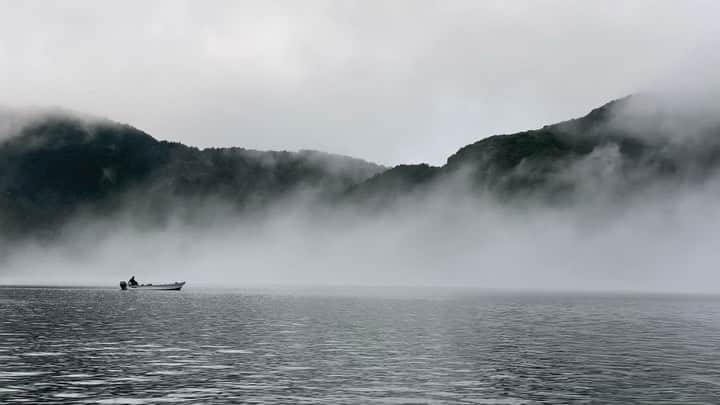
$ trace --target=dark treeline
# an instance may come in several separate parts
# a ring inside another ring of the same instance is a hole
[[[422,164],[397,166],[389,169],[362,160],[312,151],[290,152],[265,152],[235,148],[200,149],[173,142],[159,141],[135,128],[105,120],[84,119],[71,114],[55,113],[41,114],[0,139],[0,233],[6,236],[53,235],[79,213],[104,216],[126,209],[160,222],[178,205],[192,207],[209,199],[226,202],[233,209],[240,211],[259,208],[297,193],[306,193],[316,202],[357,203],[377,207],[403,197],[420,195],[444,184],[509,200],[532,198],[551,203],[572,201],[577,196],[600,193],[611,198],[622,198],[657,184],[699,183],[710,179],[720,165],[720,121],[688,114],[645,95],[629,97],[611,102],[580,118],[516,134],[492,136],[462,148],[439,167]]]
[[[569,203],[581,198],[594,197],[588,193],[619,200],[655,186],[674,186],[698,184],[711,179],[720,166],[720,115],[699,114],[686,106],[676,105],[656,95],[643,94],[616,100],[594,110],[586,116],[537,129],[513,134],[492,136],[466,146],[448,158],[444,166],[434,167],[423,164],[398,166],[383,172],[356,186],[353,191],[367,199],[383,202],[409,192],[422,193],[439,184],[452,185],[477,193],[490,195],[505,202],[530,200],[535,203]]]
[[[202,150],[177,143],[160,141],[135,128],[107,121],[84,120],[71,115],[53,114],[39,117],[0,143],[0,226],[4,235],[20,235],[32,233],[51,235],[76,214],[103,215],[128,207],[138,214],[150,214],[148,218],[161,221],[178,205],[192,206],[208,199],[221,200],[240,210],[252,207],[259,207],[293,192],[311,189],[319,198],[339,195],[350,187],[383,170],[381,166],[356,159],[313,151],[289,152],[264,152],[235,148],[211,148]]]

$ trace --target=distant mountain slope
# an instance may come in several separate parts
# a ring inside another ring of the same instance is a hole
[[[164,218],[173,207],[184,206],[190,209],[208,200],[221,200],[238,210],[260,207],[298,192],[310,190],[317,200],[344,203],[369,203],[372,208],[409,196],[422,195],[438,185],[461,185],[464,189],[505,199],[537,198],[541,201],[572,201],[576,196],[622,198],[659,184],[667,185],[696,184],[711,179],[720,167],[720,116],[717,105],[695,104],[649,95],[639,95],[616,100],[594,110],[583,117],[515,134],[491,136],[457,150],[441,168],[427,165],[402,165],[389,169],[357,159],[311,151],[291,152],[264,152],[237,148],[199,149],[176,143],[160,141],[131,126],[59,112],[31,115],[0,111],[0,234],[52,233],[80,212],[103,216],[123,208],[155,218]]]
[[[351,158],[312,151],[290,152],[264,152],[235,148],[202,150],[177,143],[159,141],[138,129],[106,120],[80,118],[71,114],[54,112],[40,115],[19,125],[17,121],[5,128],[12,128],[0,140],[0,228],[4,233],[21,234],[29,230],[51,232],[73,215],[81,211],[106,213],[131,201],[135,206],[153,210],[160,214],[179,202],[215,198],[230,202],[239,208],[260,205],[296,191],[311,190],[321,196],[335,195],[383,170],[382,166]]]
[[[501,197],[536,196],[552,200],[565,199],[583,192],[603,192],[621,196],[662,182],[683,183],[695,183],[707,180],[720,169],[720,108],[716,106],[704,106],[702,111],[653,95],[638,95],[616,100],[592,111],[584,117],[515,134],[491,136],[464,147],[448,158],[444,166],[435,168],[424,165],[399,166],[382,173],[353,188],[353,196],[362,199],[372,196],[377,200],[377,193],[398,185],[407,190],[421,191],[427,186],[461,178],[469,188],[479,192],[488,192]]]
[[[353,201],[372,202],[380,204],[385,204],[394,201],[396,198],[406,196],[417,191],[424,192],[424,187],[436,180],[437,176],[440,172],[440,168],[424,164],[418,164],[414,165],[399,165],[377,174],[369,179],[350,188],[345,196],[347,201]]]

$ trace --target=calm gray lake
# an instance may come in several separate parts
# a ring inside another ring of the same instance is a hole
[[[378,294],[346,293],[324,296],[318,293],[202,291],[140,292],[104,289],[11,288],[0,288],[0,403],[88,403],[113,404],[202,403],[451,404],[618,403],[720,403],[720,299],[713,297],[641,296],[504,295],[478,292],[395,294],[390,289]]]

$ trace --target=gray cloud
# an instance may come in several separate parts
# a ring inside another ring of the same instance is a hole
[[[439,163],[460,146],[488,135],[526,129],[578,115],[606,101],[635,91],[668,87],[703,87],[717,80],[720,5],[713,1],[572,2],[568,1],[431,2],[427,1],[367,2],[183,2],[177,1],[100,3],[89,1],[54,2],[0,2],[0,103],[15,105],[57,105],[131,123],[156,136],[202,146],[241,146],[259,149],[317,149],[353,155],[387,164],[422,161]]]

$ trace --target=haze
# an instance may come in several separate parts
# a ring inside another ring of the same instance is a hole
[[[237,146],[265,150],[313,149],[349,155],[388,165],[416,162],[439,164],[461,147],[490,135],[525,130],[576,117],[615,98],[643,91],[670,91],[684,110],[698,113],[691,128],[718,124],[720,77],[720,3],[709,1],[570,1],[220,2],[0,2],[0,104],[16,107],[56,106],[129,123],[158,138],[200,146]],[[148,229],[129,210],[97,222],[80,217],[64,230],[62,241],[50,244],[32,241],[0,249],[0,284],[67,284],[114,285],[132,275],[149,282],[180,280],[217,285],[370,285],[461,286],[510,289],[716,292],[720,216],[718,179],[692,187],[648,190],[622,205],[604,197],[613,177],[614,150],[600,150],[581,165],[567,168],[565,175],[588,178],[575,204],[559,207],[534,205],[532,201],[510,206],[468,194],[463,179],[441,185],[427,197],[404,199],[377,213],[353,206],[338,208],[311,205],[300,194],[278,202],[262,216],[227,217],[223,202],[195,208],[207,218],[199,227],[176,221],[164,228]],[[663,128],[680,143],[690,138],[687,122],[670,122]]]
[[[162,228],[148,228],[129,212],[97,222],[78,219],[64,231],[62,243],[23,243],[4,253],[0,278],[3,284],[108,285],[135,274],[141,281],[188,280],[196,286],[327,286],[396,286],[583,291],[716,292],[720,210],[713,202],[720,198],[720,184],[716,181],[704,186],[679,190],[653,189],[624,204],[602,198],[610,180],[591,177],[578,204],[554,208],[530,203],[504,206],[493,200],[463,194],[464,184],[444,185],[425,198],[403,200],[381,212],[371,213],[351,206],[339,209],[306,205],[300,197],[281,201],[266,215],[229,217],[221,203],[194,208],[205,215],[204,223],[188,225],[179,219]]]

